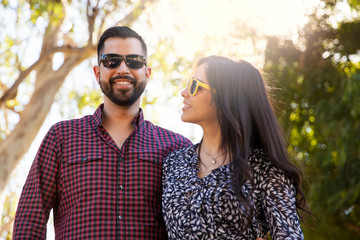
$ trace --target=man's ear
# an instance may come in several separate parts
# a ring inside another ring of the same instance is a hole
[[[96,80],[99,85],[100,78],[99,80],[100,76],[100,73],[99,66],[95,65],[94,67],[93,65],[93,69]]]
[[[146,74],[145,72],[146,76],[146,82],[147,84],[149,80],[151,75],[151,68],[150,67],[146,67]]]

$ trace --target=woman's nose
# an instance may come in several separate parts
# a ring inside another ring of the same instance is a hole
[[[181,91],[181,95],[183,98],[187,97],[188,93],[188,87],[187,87]]]

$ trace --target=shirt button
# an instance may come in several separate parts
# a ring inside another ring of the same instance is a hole
[[[122,156],[118,156],[118,160],[120,161],[124,161],[124,158]]]
[[[117,217],[121,220],[124,218],[122,217],[124,216],[120,215]]]
[[[119,185],[118,188],[122,190],[123,189],[124,189],[123,185]]]

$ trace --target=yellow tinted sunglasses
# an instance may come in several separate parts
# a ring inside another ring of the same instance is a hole
[[[188,83],[189,93],[192,96],[196,95],[197,91],[199,87],[206,88],[204,89],[210,90],[210,86],[208,84],[204,83],[199,80],[195,78],[191,78]]]

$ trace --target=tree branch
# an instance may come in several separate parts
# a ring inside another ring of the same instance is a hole
[[[101,19],[97,34],[98,38],[100,38],[98,37],[102,34],[103,28],[105,24],[105,19],[109,16],[111,12],[107,10],[108,9],[104,6],[102,7],[103,13],[103,17]],[[116,3],[116,7],[118,4],[119,3]],[[96,39],[97,41],[99,40],[97,39]],[[105,5],[107,4],[106,2]],[[99,2],[98,3],[99,5]],[[98,8],[98,5],[97,6]]]
[[[69,46],[60,46],[62,47],[57,47],[52,49],[46,53],[42,54],[37,61],[24,71],[20,71],[20,75],[19,76],[12,86],[6,91],[0,99],[0,108],[4,106],[5,102],[15,97],[12,96],[16,95],[16,92],[19,86],[30,73],[34,70],[40,65],[42,64],[47,57],[57,52],[72,53],[76,53],[83,52],[85,48],[76,48]]]
[[[98,6],[99,2],[97,2],[96,6],[92,7],[91,6],[90,0],[88,0],[87,3],[87,12],[88,30],[89,35],[88,42],[88,46],[92,46],[93,44],[93,34],[95,26],[95,21],[97,16],[99,12],[99,10]]]
[[[30,74],[30,72],[34,70],[37,67],[46,59],[47,55],[41,57],[32,65],[24,71],[21,71],[19,76],[17,80],[14,83],[4,94],[1,98],[0,101],[0,108],[4,105],[6,101],[12,98],[16,92],[18,88],[18,87],[26,77],[26,76]]]
[[[141,0],[141,2],[130,12],[121,20],[118,22],[116,23],[119,24],[130,26],[137,18],[140,14],[145,8],[145,4],[150,0]],[[157,0],[155,0],[151,2],[155,2]]]

